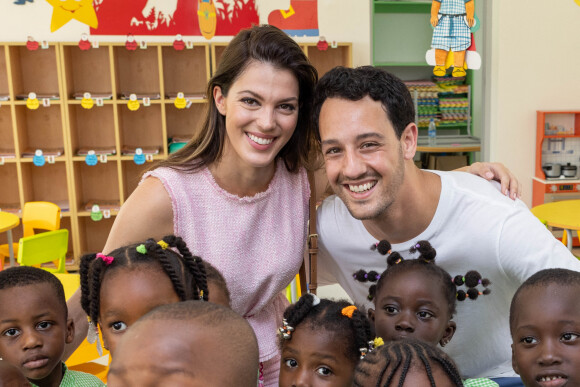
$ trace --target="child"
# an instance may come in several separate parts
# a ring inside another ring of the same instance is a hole
[[[512,361],[514,370],[520,375],[525,386],[580,386],[580,297],[580,272],[556,268],[542,270],[533,275],[520,286],[513,297],[510,309],[510,329],[512,337]]]
[[[452,360],[441,350],[424,342],[413,339],[405,339],[386,343],[373,351],[359,363],[356,369],[352,386],[360,387],[377,386],[455,386],[460,387],[464,386],[457,368]]]
[[[68,319],[68,312],[62,283],[52,274],[39,268],[21,266],[0,271],[0,357],[20,370],[33,386],[50,387],[75,385],[92,386],[105,386],[100,380],[92,375],[69,370],[61,361],[66,343],[70,343],[74,335],[74,325],[72,319]]]
[[[152,239],[140,244],[134,244],[116,249],[108,255],[100,254],[89,254],[82,257],[80,266],[81,284],[81,305],[91,321],[89,325],[89,341],[97,340],[95,322],[100,326],[105,347],[114,355],[116,345],[125,330],[145,314],[157,306],[185,300],[208,300],[212,297],[208,289],[205,267],[209,264],[203,264],[201,258],[193,256],[181,238],[171,235],[157,242]],[[219,299],[228,299],[227,294]],[[220,289],[219,283],[214,289]]]
[[[139,319],[121,340],[111,364],[108,379],[108,387],[153,386],[204,386],[227,387],[231,386],[256,387],[258,378],[258,346],[253,330],[245,320],[230,309],[220,305],[196,301],[186,301],[158,307]]]
[[[467,298],[475,300],[481,295],[489,294],[490,290],[478,291],[477,286],[481,283],[485,288],[490,284],[489,280],[483,279],[479,273],[471,271],[463,276],[452,277],[444,270],[435,264],[436,250],[426,241],[420,241],[411,248],[411,253],[420,252],[418,259],[405,259],[397,252],[391,252],[391,244],[383,239],[376,247],[379,253],[387,256],[387,269],[379,275],[376,271],[367,272],[360,270],[353,275],[356,280],[363,282],[378,282],[369,288],[369,299],[374,302],[375,308],[368,311],[370,320],[375,326],[376,335],[387,341],[408,337],[412,337],[426,342],[434,346],[445,346],[452,338],[456,329],[456,325],[452,318],[456,310],[456,300],[462,301]],[[468,290],[457,289],[464,284]]]
[[[284,313],[284,324],[280,330],[281,362],[279,386],[283,387],[292,386],[325,384],[335,386],[351,386],[355,367],[360,358],[365,356],[368,351],[373,348],[370,325],[365,315],[354,306],[345,301],[321,300],[312,294],[305,294],[295,304],[288,307]]]

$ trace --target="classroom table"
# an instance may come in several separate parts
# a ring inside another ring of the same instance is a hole
[[[567,248],[572,251],[573,243],[572,230],[579,231],[580,229],[580,200],[564,200],[555,202],[545,203],[532,208],[531,211],[536,217],[544,222],[549,226],[558,227],[564,229],[567,234]]]
[[[6,212],[0,211],[0,232],[7,232],[7,241],[9,250],[10,264],[11,267],[15,265],[15,262],[13,246],[12,229],[16,227],[20,224],[20,218],[16,215]]]

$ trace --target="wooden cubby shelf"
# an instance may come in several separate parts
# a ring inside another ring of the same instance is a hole
[[[101,250],[120,207],[137,186],[143,173],[151,164],[136,165],[132,152],[139,146],[147,154],[151,148],[158,150],[148,161],[162,160],[168,157],[170,139],[188,140],[201,127],[208,105],[205,87],[228,43],[198,43],[191,49],[175,50],[171,43],[149,43],[146,49],[127,50],[123,43],[100,43],[98,48],[81,50],[76,42],[52,44],[48,48],[29,51],[24,43],[0,43],[0,180],[3,190],[0,200],[0,210],[18,213],[26,201],[46,200],[54,202],[62,208],[62,227],[69,229],[70,242],[67,266],[74,271],[78,266],[78,259],[82,254]],[[339,43],[338,47],[319,52],[315,44],[299,44],[318,70],[320,76],[336,65],[352,66],[352,48],[350,43]],[[37,149],[62,152],[40,167],[35,165],[31,156],[22,154]],[[98,221],[91,220],[91,204],[99,204],[111,216]],[[41,106],[35,110],[28,109],[26,100],[30,92],[36,92]],[[181,92],[188,99],[187,108],[179,109],[174,105],[176,96]],[[136,112],[127,108],[129,94],[136,94],[140,105]],[[91,150],[96,151],[97,163],[91,166],[86,163],[86,153]],[[93,104],[90,108],[82,100],[84,93],[90,93]],[[21,227],[14,230],[15,241],[21,237]],[[5,234],[0,236],[0,243],[6,243]],[[149,107],[144,102],[143,97],[149,97]]]

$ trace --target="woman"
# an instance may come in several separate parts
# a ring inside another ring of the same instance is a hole
[[[186,146],[145,174],[141,183],[122,207],[115,221],[103,251],[107,252],[132,242],[174,233],[184,239],[192,252],[211,263],[224,275],[231,294],[232,308],[247,319],[254,329],[259,343],[261,364],[265,385],[277,385],[280,357],[277,346],[276,331],[287,303],[281,292],[298,272],[302,260],[310,191],[306,174],[307,159],[312,148],[311,102],[318,74],[295,41],[274,26],[259,26],[239,33],[224,51],[219,67],[207,86],[207,95],[211,97],[208,113],[202,128]],[[473,169],[481,175],[495,166],[480,165]],[[508,176],[499,165],[499,175]]]

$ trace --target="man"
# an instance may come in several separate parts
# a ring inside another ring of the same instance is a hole
[[[399,79],[379,69],[370,66],[355,69],[335,68],[322,78],[317,87],[314,115],[329,182],[336,195],[327,198],[318,209],[319,257],[320,283],[339,282],[354,301],[368,306],[368,285],[355,281],[351,275],[359,269],[382,271],[386,268],[385,257],[370,249],[378,240],[386,239],[405,257],[409,256],[408,250],[417,240],[429,240],[437,251],[437,263],[452,275],[463,274],[469,270],[477,270],[492,281],[492,293],[481,300],[460,303],[456,317],[457,333],[446,348],[466,377],[510,378],[516,376],[511,366],[510,334],[508,325],[509,305],[513,294],[520,284],[538,270],[548,267],[565,267],[580,271],[580,264],[560,242],[535,218],[521,201],[507,198],[492,183],[468,173],[419,170],[413,161],[417,145],[418,129],[414,122],[414,107],[409,91]]]

